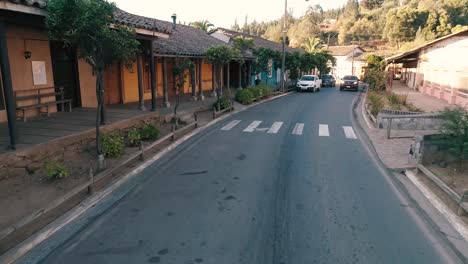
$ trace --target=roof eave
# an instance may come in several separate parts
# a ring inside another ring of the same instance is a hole
[[[30,14],[44,16],[48,15],[47,14],[46,10],[35,6],[29,6],[22,4],[18,4],[6,1],[0,1],[0,9]]]

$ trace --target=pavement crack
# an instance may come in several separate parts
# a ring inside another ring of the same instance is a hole
[[[194,175],[207,174],[208,172],[208,170],[203,170],[205,171],[201,171],[189,172],[182,173],[179,175]]]

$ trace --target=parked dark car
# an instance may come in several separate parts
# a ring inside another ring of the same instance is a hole
[[[335,78],[331,75],[324,75],[322,81],[322,87],[335,87],[336,83],[336,82]]]
[[[358,91],[359,84],[359,80],[357,76],[347,75],[348,76],[344,76],[340,85],[340,91],[345,90],[351,90]]]

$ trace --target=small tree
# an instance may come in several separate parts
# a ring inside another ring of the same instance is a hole
[[[222,67],[228,63],[236,56],[236,52],[231,48],[227,46],[221,45],[219,46],[214,46],[209,48],[206,52],[206,57],[208,62],[214,65],[215,65],[216,72],[217,86],[217,101],[219,102],[222,93],[221,74]]]
[[[321,79],[324,75],[329,73],[331,69],[329,66],[330,64],[332,65],[336,65],[336,60],[334,56],[328,51],[326,50],[321,50],[323,51],[316,52],[312,54],[315,58],[317,65],[318,70],[319,68],[320,74]]]
[[[445,150],[456,157],[460,161],[459,166],[460,170],[464,170],[463,166],[463,162],[467,159],[468,155],[468,111],[462,107],[458,107],[453,109],[445,109],[442,113],[442,120],[441,132],[443,136],[442,140],[439,143],[442,147]]]
[[[239,56],[238,59],[241,66],[242,72],[242,76],[241,80],[246,80],[247,71],[245,63],[246,54],[249,50],[253,50],[253,49],[255,45],[252,38],[247,38],[240,36],[237,37],[233,39],[233,46]],[[240,84],[241,88],[244,85]]]
[[[285,62],[285,69],[289,71],[289,75],[290,79],[294,81],[294,83],[296,82],[299,77],[299,70],[301,63],[301,55],[297,52],[293,53],[286,53]]]
[[[138,51],[139,43],[135,38],[135,32],[133,28],[117,24],[114,19],[115,5],[104,0],[49,0],[47,5],[48,13],[46,19],[46,24],[50,38],[54,40],[62,41],[66,47],[77,49],[79,56],[91,65],[96,77],[97,110],[96,127],[96,149],[100,160],[102,160],[102,152],[100,140],[100,128],[104,97],[103,76],[104,69],[111,64],[122,61],[127,64],[133,61]]]
[[[385,72],[385,67],[386,65],[385,60],[383,57],[375,55],[370,55],[366,58],[367,66],[367,70],[364,78],[367,83],[368,83],[370,88],[376,90],[384,90],[385,88],[385,84],[387,77],[387,72]]]
[[[311,72],[315,67],[316,69],[316,63],[317,65],[316,59],[312,54],[308,53],[305,53],[300,55],[300,63],[299,67],[302,72],[307,72],[305,73]]]
[[[256,68],[258,72],[256,73],[266,72],[266,85],[268,82],[268,73],[269,64],[270,60],[272,60],[274,56],[274,52],[271,50],[267,48],[260,47],[254,51],[254,54],[256,58]]]
[[[173,73],[174,79],[174,89],[176,96],[176,103],[174,107],[173,117],[173,121],[175,122],[176,127],[178,126],[178,122],[177,111],[180,104],[180,95],[182,92],[186,82],[188,76],[187,71],[188,69],[191,73],[195,66],[195,65],[192,60],[184,58],[184,59],[179,58],[175,58],[174,61]]]

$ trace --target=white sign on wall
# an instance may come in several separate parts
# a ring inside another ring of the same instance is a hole
[[[33,80],[33,84],[36,85],[43,85],[47,84],[46,70],[45,65],[45,61],[32,61],[32,66]]]

